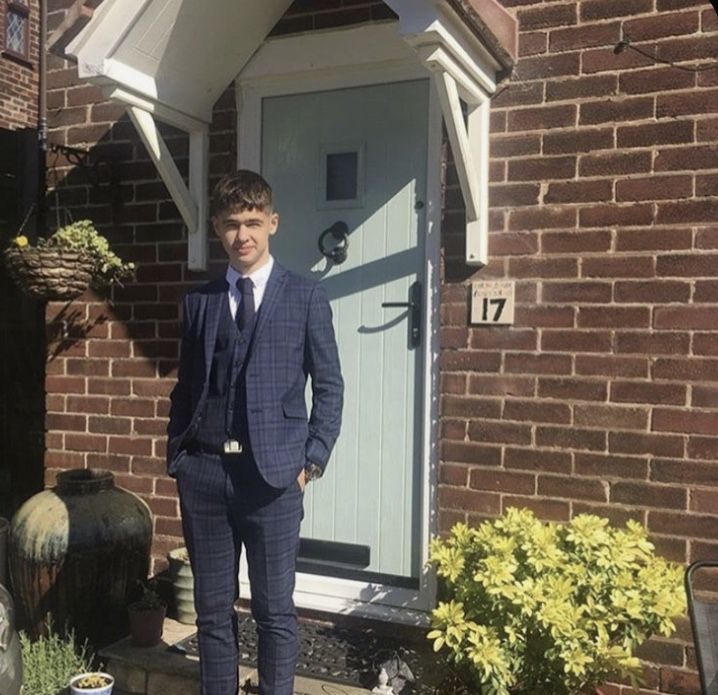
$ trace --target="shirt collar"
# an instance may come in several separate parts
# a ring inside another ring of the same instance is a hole
[[[256,290],[264,289],[269,279],[274,263],[273,256],[270,255],[267,263],[249,275],[245,276],[238,272],[234,267],[229,263],[226,272],[225,277],[230,287],[236,287],[237,280],[241,277],[250,277]]]

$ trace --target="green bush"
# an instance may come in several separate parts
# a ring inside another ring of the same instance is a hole
[[[59,695],[69,691],[68,686],[71,677],[92,670],[93,655],[86,641],[82,644],[78,644],[73,631],[62,633],[55,631],[52,622],[48,619],[46,635],[32,641],[23,631],[19,635],[22,647],[23,667],[23,695]]]
[[[592,692],[594,687],[616,676],[629,678],[635,687],[641,672],[640,663],[633,650],[656,632],[668,637],[674,630],[673,618],[686,611],[681,567],[656,556],[643,526],[630,520],[623,530],[610,527],[607,520],[591,515],[579,515],[566,525],[539,522],[529,510],[509,509],[501,520],[487,521],[474,530],[463,523],[455,525],[448,539],[432,541],[430,562],[435,566],[448,601],[440,603],[433,612],[431,633],[435,651],[442,650],[465,682],[486,695],[573,695]]]

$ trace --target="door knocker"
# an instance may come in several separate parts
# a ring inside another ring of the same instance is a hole
[[[337,265],[342,264],[347,258],[347,254],[349,246],[348,231],[348,227],[345,222],[339,221],[321,233],[318,242],[318,247],[321,253]],[[330,249],[325,248],[325,239],[329,234],[339,243],[335,245]]]

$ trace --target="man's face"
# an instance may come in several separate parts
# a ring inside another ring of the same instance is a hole
[[[268,209],[251,208],[246,210],[231,212],[223,212],[212,219],[215,232],[221,241],[230,263],[236,270],[243,274],[249,274],[263,266],[269,260],[269,238],[276,232],[279,219],[278,214]]]

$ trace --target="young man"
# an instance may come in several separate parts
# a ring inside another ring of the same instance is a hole
[[[251,609],[258,628],[259,692],[263,695],[292,695],[296,656],[296,613],[293,598],[304,485],[322,474],[340,430],[343,386],[329,302],[321,285],[283,268],[269,253],[269,240],[277,231],[279,217],[273,209],[271,188],[261,176],[248,170],[224,177],[214,189],[211,206],[213,227],[230,261],[224,275],[189,292],[184,299],[183,327],[178,379],[171,396],[167,451],[168,473],[177,480],[184,533],[194,574],[202,695],[236,695],[238,687],[237,618],[233,607],[238,595],[238,566],[242,544],[245,548],[252,596]],[[305,387],[308,374],[312,380],[312,415],[307,419]]]

